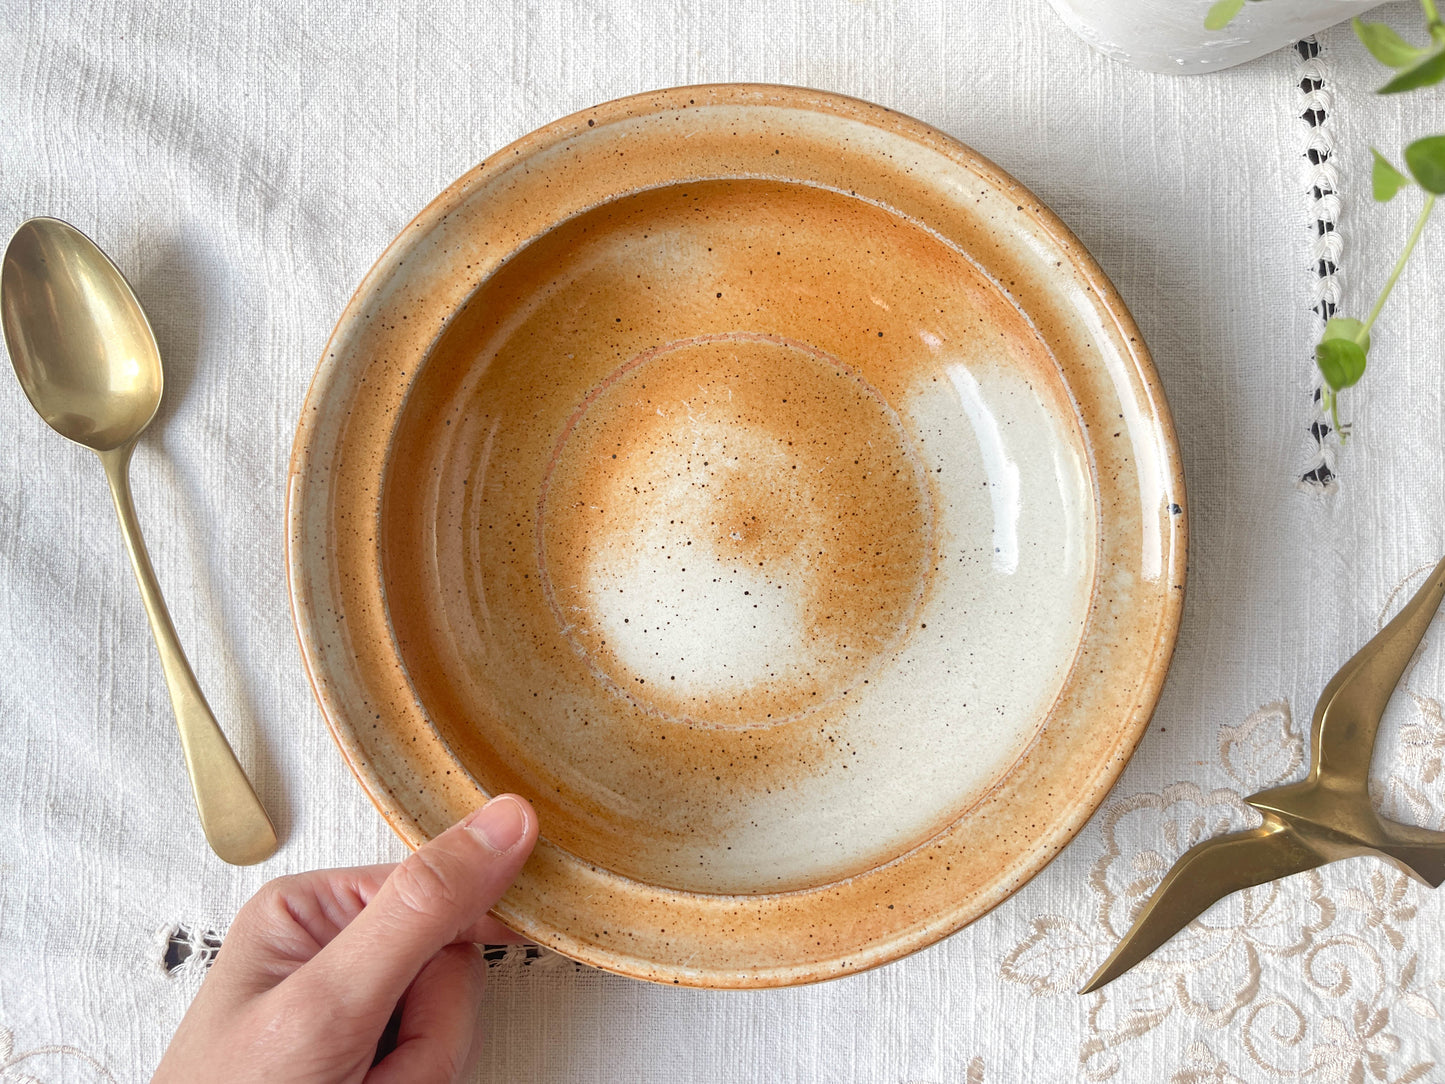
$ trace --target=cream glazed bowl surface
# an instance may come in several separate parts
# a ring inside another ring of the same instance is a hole
[[[543,840],[496,915],[540,943],[598,967],[664,983],[752,988],[815,981],[880,964],[933,942],[987,912],[1038,871],[1081,827],[1130,756],[1156,702],[1177,632],[1185,566],[1184,494],[1178,452],[1159,380],[1124,304],[1076,238],[1022,186],[965,146],[918,121],[860,101],[793,87],[725,85],[666,90],[609,103],[546,126],[487,159],[438,197],[387,249],[346,308],[316,373],[297,432],[288,495],[288,558],[293,607],[306,666],[339,748],[387,820],[415,847],[498,791],[523,793],[539,811]]]

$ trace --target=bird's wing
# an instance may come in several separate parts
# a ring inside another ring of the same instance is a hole
[[[1362,783],[1371,761],[1378,725],[1389,700],[1445,596],[1445,560],[1441,561],[1396,616],[1339,670],[1325,688],[1315,707],[1312,728],[1312,777],[1326,771],[1359,774]]]
[[[1327,860],[1306,846],[1292,829],[1269,819],[1262,827],[1207,839],[1188,850],[1168,872],[1123,939],[1079,993],[1097,990],[1139,963],[1217,901],[1234,892],[1324,864]]]

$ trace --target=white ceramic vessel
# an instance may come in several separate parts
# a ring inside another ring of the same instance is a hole
[[[1325,28],[1380,5],[1378,0],[1269,0],[1248,3],[1229,27],[1221,31],[1208,31],[1203,23],[1213,0],[1049,0],[1064,22],[1090,45],[1111,58],[1141,69],[1171,74],[1196,74],[1218,70],[1245,62],[1285,46]]]

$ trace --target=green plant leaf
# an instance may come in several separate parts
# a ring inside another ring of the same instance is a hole
[[[1403,70],[1378,90],[1378,94],[1392,94],[1416,89],[1436,84],[1445,79],[1445,48],[1437,47]]]
[[[1364,333],[1364,324],[1357,319],[1345,317],[1336,317],[1328,320],[1320,341],[1326,341],[1340,339],[1355,342],[1360,346],[1364,352],[1368,353],[1371,344],[1369,335]]]
[[[1436,135],[1417,140],[1406,146],[1404,153],[1405,162],[1411,173],[1422,188],[1435,195],[1445,194],[1445,135]]]
[[[1406,68],[1430,50],[1411,45],[1397,34],[1391,27],[1383,23],[1367,23],[1356,17],[1352,22],[1356,35],[1374,57],[1383,64],[1392,68]]]
[[[1374,199],[1379,202],[1387,202],[1395,196],[1400,188],[1411,183],[1409,179],[1398,170],[1376,150],[1372,148],[1374,161],[1372,173],[1372,186]]]
[[[1317,365],[1332,391],[1337,392],[1356,383],[1364,373],[1366,366],[1366,351],[1351,338],[1328,338],[1320,340],[1315,349]]]
[[[1211,6],[1205,18],[1205,29],[1217,31],[1227,27],[1243,8],[1245,0],[1217,0]]]

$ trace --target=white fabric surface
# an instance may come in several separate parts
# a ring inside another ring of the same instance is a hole
[[[219,931],[262,880],[293,870],[396,859],[404,852],[345,769],[313,704],[290,626],[283,565],[282,504],[293,426],[316,359],[349,293],[390,238],[441,188],[486,154],[539,125],[597,101],[667,84],[737,80],[806,84],[867,98],[927,120],[992,157],[1037,192],[1079,234],[1130,303],[1164,377],[1183,445],[1192,514],[1191,581],[1179,649],[1155,722],[1104,809],[1060,858],[1006,904],[949,940],[890,967],[816,987],[751,994],[658,988],[558,961],[494,967],[482,1081],[896,1082],[1382,1080],[1445,1080],[1445,898],[1362,858],[1221,904],[1152,963],[1091,998],[1070,992],[1106,952],[1135,881],[1146,889],[1193,839],[1244,820],[1237,796],[1301,770],[1300,737],[1322,684],[1445,548],[1444,222],[1435,222],[1380,325],[1370,374],[1345,403],[1355,436],[1329,456],[1340,482],[1329,492],[1297,481],[1315,463],[1312,347],[1322,289],[1357,316],[1368,307],[1403,239],[1416,195],[1379,210],[1368,201],[1369,143],[1397,154],[1406,136],[1445,129],[1445,95],[1375,99],[1378,71],[1344,28],[1320,35],[1323,87],[1306,103],[1294,50],[1190,81],[1131,71],[1088,51],[1040,0],[631,0],[200,4],[0,0],[0,233],[39,213],[67,218],[92,235],[129,275],[155,326],[167,367],[167,398],[133,466],[136,497],[159,576],[199,677],[284,837],[280,854],[257,869],[230,869],[207,853],[194,818],[157,662],[94,458],[46,430],[9,377],[0,381],[0,1018],[0,1080],[145,1080],[200,981],[194,961],[168,976],[160,963],[168,930]],[[1376,760],[1380,796],[1399,816],[1438,826],[1445,815],[1445,638],[1437,624]],[[1299,120],[1308,103],[1327,106],[1322,132]],[[1340,241],[1317,242],[1318,215],[1338,222]],[[1333,143],[1332,163],[1313,169],[1305,149]],[[1383,8],[1399,26],[1417,23],[1417,7]],[[1309,187],[1323,177],[1337,190],[1318,207]],[[1317,248],[1341,268],[1320,286]]]

